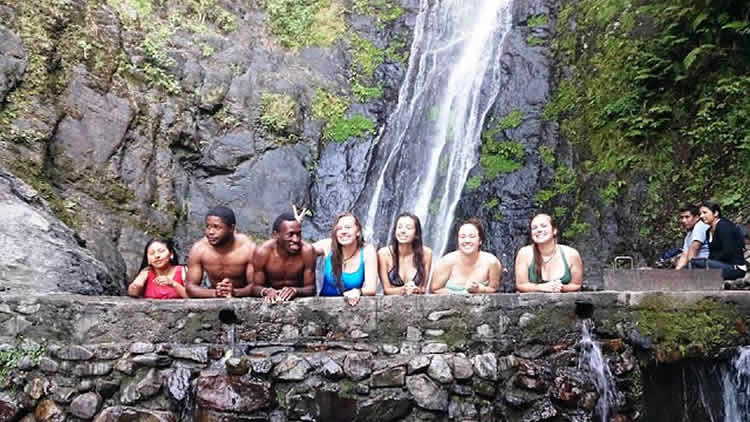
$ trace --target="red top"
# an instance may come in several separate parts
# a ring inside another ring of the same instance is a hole
[[[155,299],[179,299],[180,297],[176,289],[170,286],[157,284],[154,280],[157,276],[153,269],[149,269],[148,275],[146,283],[146,288],[144,294],[144,298]],[[185,286],[182,277],[182,265],[177,265],[174,273],[173,280],[181,285]]]

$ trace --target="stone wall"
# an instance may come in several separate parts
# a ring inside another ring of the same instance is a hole
[[[149,301],[115,297],[91,297],[60,294],[0,296],[0,421],[184,421],[409,420],[505,421],[592,420],[599,395],[587,365],[580,362],[585,347],[580,344],[582,320],[590,319],[596,327],[594,333],[612,372],[617,391],[611,415],[618,421],[644,420],[641,372],[656,362],[725,357],[734,346],[750,343],[746,330],[750,316],[750,295],[740,292],[631,293],[595,292],[571,294],[504,294],[462,297],[368,297],[352,308],[338,298],[310,298],[271,306],[254,299]],[[673,317],[687,324],[687,334],[674,322]]]

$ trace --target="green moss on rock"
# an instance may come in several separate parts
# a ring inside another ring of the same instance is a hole
[[[654,296],[643,302],[641,308],[636,312],[637,327],[641,333],[651,337],[655,347],[655,358],[659,361],[673,361],[687,356],[704,357],[710,356],[720,348],[735,344],[742,337],[737,327],[741,324],[741,317],[732,305],[705,299],[691,306],[675,308],[673,304],[668,303],[658,296]]]

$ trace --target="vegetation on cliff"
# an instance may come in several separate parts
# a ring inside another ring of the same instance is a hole
[[[677,234],[663,228],[674,227],[676,209],[684,203],[695,203],[711,198],[721,203],[728,217],[747,212],[747,199],[750,195],[750,71],[750,23],[748,9],[740,3],[726,0],[716,2],[677,0],[644,3],[619,0],[564,1],[557,17],[557,32],[553,44],[558,63],[558,90],[544,110],[544,118],[559,121],[561,133],[573,143],[579,159],[574,195],[578,198],[586,180],[597,180],[601,198],[606,205],[618,199],[633,200],[631,188],[645,179],[647,187],[639,213],[640,235],[654,246],[672,241]],[[539,193],[545,201],[566,190]],[[571,223],[578,223],[574,214]]]

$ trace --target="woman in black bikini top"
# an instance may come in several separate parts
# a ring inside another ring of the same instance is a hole
[[[432,250],[422,244],[422,233],[420,219],[411,213],[402,213],[396,218],[391,235],[391,245],[381,248],[378,252],[378,264],[380,277],[385,295],[400,295],[421,294],[425,292],[430,273],[432,258]]]

